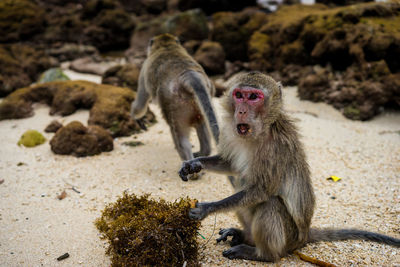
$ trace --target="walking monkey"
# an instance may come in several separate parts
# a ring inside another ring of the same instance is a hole
[[[163,116],[169,125],[175,146],[182,160],[187,160],[200,156],[206,156],[211,153],[210,134],[210,128],[216,142],[218,142],[219,134],[219,130],[214,110],[211,101],[211,97],[214,93],[215,89],[213,84],[208,78],[203,69],[186,51],[180,44],[178,38],[170,34],[162,34],[151,39],[149,44],[147,58],[142,67],[139,77],[137,97],[131,106],[131,116],[138,120],[144,116],[148,106],[149,101],[155,97],[161,108]],[[200,145],[200,151],[193,155],[189,138],[190,131],[191,127],[195,127]]]
[[[232,183],[235,190],[233,195],[219,201],[197,203],[196,208],[190,209],[189,216],[194,219],[201,220],[211,213],[235,209],[244,229],[229,228],[221,230],[217,242],[224,241],[231,235],[231,248],[223,252],[223,256],[233,259],[244,259],[262,261],[275,261],[310,242],[356,239],[361,239],[384,243],[400,247],[400,239],[356,229],[315,229],[310,227],[315,205],[315,198],[306,157],[295,126],[282,109],[281,85],[268,76],[258,72],[252,72],[238,76],[231,82],[223,103],[225,111],[219,146],[219,154],[215,156],[197,158],[184,162],[178,175],[187,182],[187,175],[207,169],[236,176]]]

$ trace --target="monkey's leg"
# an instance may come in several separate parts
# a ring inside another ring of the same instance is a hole
[[[272,197],[269,201],[263,203],[258,206],[255,211],[251,228],[252,233],[252,237],[254,240],[255,246],[251,246],[244,244],[239,245],[223,252],[224,256],[230,259],[244,259],[260,261],[275,261],[287,254],[287,243],[294,238],[296,229],[294,223],[281,200],[277,197]]]
[[[211,152],[211,147],[210,142],[211,137],[210,136],[209,131],[204,121],[196,126],[196,130],[200,145],[200,151],[193,154],[195,158],[201,156],[208,156]]]
[[[185,125],[178,121],[172,121],[170,122],[169,123],[171,132],[175,146],[178,152],[180,157],[183,161],[193,159],[193,156],[191,148],[191,144],[189,140],[189,126]]]

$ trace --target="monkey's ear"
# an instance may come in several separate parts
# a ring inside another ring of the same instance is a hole
[[[278,82],[277,83],[277,84],[279,92],[279,97],[282,98],[282,87],[283,87],[280,81]]]

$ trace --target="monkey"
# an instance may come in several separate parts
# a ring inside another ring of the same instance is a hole
[[[251,72],[237,75],[230,83],[222,104],[224,111],[221,128],[220,141],[218,145],[218,154],[213,156],[204,156],[183,162],[179,174],[183,181],[187,181],[187,175],[198,172],[204,169],[234,175],[232,182],[235,193],[227,198],[212,202],[197,202],[196,207],[189,210],[189,218],[201,220],[211,213],[231,210],[235,210],[243,229],[231,228],[222,229],[216,242],[226,242],[229,236],[231,248],[223,251],[223,256],[232,259],[243,259],[259,261],[274,262],[309,243],[324,241],[332,241],[352,239],[368,240],[400,247],[400,239],[376,233],[355,229],[320,229],[310,228],[315,206],[315,196],[310,176],[310,172],[303,146],[299,139],[299,133],[292,119],[285,113],[282,103],[282,85],[261,72]]]
[[[151,39],[148,46],[147,57],[143,64],[139,76],[137,98],[131,103],[131,116],[138,121],[143,129],[143,125],[140,119],[144,116],[148,107],[148,103],[154,98],[160,106],[163,116],[170,128],[174,143],[179,155],[182,160],[189,160],[199,156],[208,156],[211,152],[211,146],[210,129],[217,144],[219,135],[219,129],[211,99],[215,92],[214,84],[211,82],[201,66],[190,56],[180,43],[179,38],[167,33],[156,36]],[[200,150],[193,154],[189,139],[189,135],[191,127],[195,128],[199,140]]]

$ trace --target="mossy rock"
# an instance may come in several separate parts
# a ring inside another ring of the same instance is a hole
[[[108,84],[116,86],[125,87],[131,88],[133,91],[137,91],[138,81],[140,72],[140,68],[133,64],[126,64],[122,65],[118,65],[110,68],[103,74],[102,79],[102,84]]]
[[[17,90],[5,98],[0,104],[0,120],[7,119],[25,118],[33,115],[32,103],[37,102],[44,102],[50,106],[50,115],[59,114],[63,116],[69,115],[81,108],[86,109],[90,109],[88,124],[101,126],[109,131],[114,137],[119,136],[126,136],[135,132],[139,132],[141,128],[130,116],[130,108],[131,102],[136,98],[136,93],[128,88],[93,83],[86,81],[56,81],[35,85]],[[149,110],[144,118],[149,123],[155,123],[155,117],[153,113]]]
[[[109,132],[96,125],[91,125],[86,127],[81,123],[77,121],[73,121],[58,130],[50,141],[51,150],[56,154],[67,155],[72,155],[78,157],[92,156],[95,155],[113,150],[113,139]]]
[[[203,67],[207,74],[212,75],[217,74],[221,74],[225,72],[225,54],[223,48],[219,43],[210,41],[204,41],[200,46],[195,53],[194,58],[199,64]]]
[[[248,57],[247,52],[247,44],[253,32],[263,24],[266,19],[266,15],[260,12],[253,10],[246,10],[237,13],[231,12],[219,12],[212,15],[213,28],[211,35],[213,41],[219,42],[223,46],[227,59],[233,61],[238,60],[247,61]]]
[[[34,1],[24,0],[2,0],[0,3],[0,43],[7,42],[12,42],[24,40],[29,39],[33,35],[43,30],[45,22],[44,17],[44,9],[36,5]]]
[[[36,130],[27,130],[21,137],[18,143],[19,146],[22,145],[26,147],[34,147],[44,143],[46,140],[46,139],[41,133]]]
[[[58,65],[58,62],[54,61],[51,57],[47,56],[43,49],[24,44],[17,44],[8,44],[0,45],[0,97],[6,96],[13,91],[18,88],[24,87],[36,81],[40,74],[47,69]]]
[[[248,53],[250,61],[250,65],[252,69],[261,71],[271,69],[271,62],[267,59],[272,56],[271,43],[270,37],[266,34],[257,31],[253,33],[248,43]]]
[[[165,21],[162,23],[161,28],[162,33],[169,33],[173,34],[177,36],[183,40],[200,40],[208,38],[208,30],[207,19],[204,13],[199,9],[193,9],[195,10],[190,10],[173,15],[167,17]]]
[[[191,200],[182,198],[172,203],[163,200],[157,201],[149,198],[149,195],[139,196],[125,193],[114,203],[107,205],[103,212],[101,217],[96,220],[95,224],[98,230],[101,232],[102,238],[107,240],[109,244],[107,250],[107,254],[111,256],[111,266],[182,266],[186,262],[188,266],[198,266],[198,246],[197,239],[200,222],[189,218],[188,214],[191,204]]]

